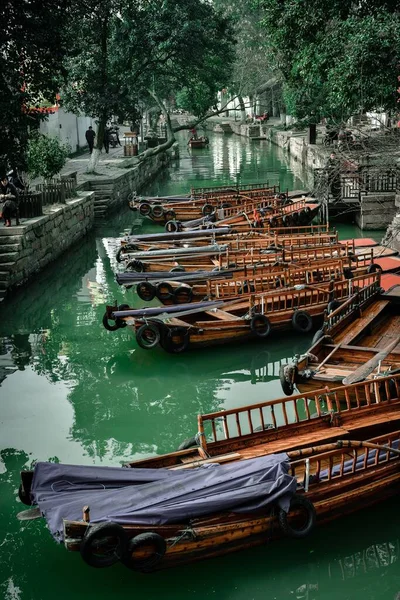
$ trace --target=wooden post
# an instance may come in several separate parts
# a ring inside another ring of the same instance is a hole
[[[90,521],[90,507],[87,505],[83,507],[83,520],[85,523],[89,523]]]

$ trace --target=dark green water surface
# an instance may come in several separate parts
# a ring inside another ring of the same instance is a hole
[[[311,336],[289,335],[254,344],[231,346],[173,356],[161,351],[142,351],[128,331],[107,332],[101,324],[105,304],[115,299],[139,306],[132,290],[123,292],[114,281],[116,237],[133,225],[135,229],[156,230],[152,224],[133,223],[133,213],[124,209],[0,307],[0,599],[19,600],[142,598],[147,600],[201,598],[245,600],[317,599],[392,600],[400,590],[398,499],[319,529],[306,540],[287,540],[173,570],[147,575],[136,574],[120,566],[96,570],[85,565],[78,553],[69,553],[53,541],[42,520],[20,523],[15,515],[25,507],[18,500],[19,471],[37,460],[58,460],[65,463],[96,464],[119,466],[122,462],[174,450],[183,439],[196,433],[196,414],[279,397],[281,392],[278,376],[280,362],[308,348]],[[142,193],[155,194],[186,193],[190,187],[252,182],[280,183],[283,189],[307,189],[304,176],[297,162],[289,162],[285,154],[264,142],[250,142],[245,138],[211,135],[210,149],[188,152],[183,134],[181,159]],[[342,238],[363,235],[352,225],[340,228]]]

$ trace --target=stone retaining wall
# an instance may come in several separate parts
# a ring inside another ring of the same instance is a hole
[[[30,220],[27,224],[17,227],[12,227],[7,230],[1,228],[0,243],[1,250],[0,257],[0,270],[4,275],[8,274],[7,280],[3,286],[4,290],[11,288],[29,279],[37,272],[53,261],[88,232],[94,226],[94,194],[90,192],[79,192],[79,198],[70,200],[64,205],[59,205],[52,208],[50,214]],[[7,252],[7,242],[12,242],[12,252]]]
[[[90,190],[95,192],[95,215],[96,219],[107,217],[110,213],[114,212],[122,206],[127,204],[129,196],[133,193],[138,192],[143,186],[151,181],[157,173],[168,165],[171,158],[176,152],[176,148],[172,147],[170,151],[164,152],[149,158],[145,161],[141,162],[136,158],[128,159],[124,162],[131,166],[125,169],[121,168],[118,172],[110,175],[105,175],[93,176],[80,185],[78,189]]]

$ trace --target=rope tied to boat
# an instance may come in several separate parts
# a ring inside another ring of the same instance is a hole
[[[197,539],[197,535],[194,529],[190,523],[187,528],[183,530],[182,534],[176,538],[175,539],[169,547],[170,548],[174,547],[175,545],[183,539],[188,539],[192,541]]]

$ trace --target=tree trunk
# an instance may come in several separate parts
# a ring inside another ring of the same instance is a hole
[[[243,98],[240,94],[238,97],[238,101],[240,106],[241,117],[240,121],[244,123],[246,120],[246,109]]]

